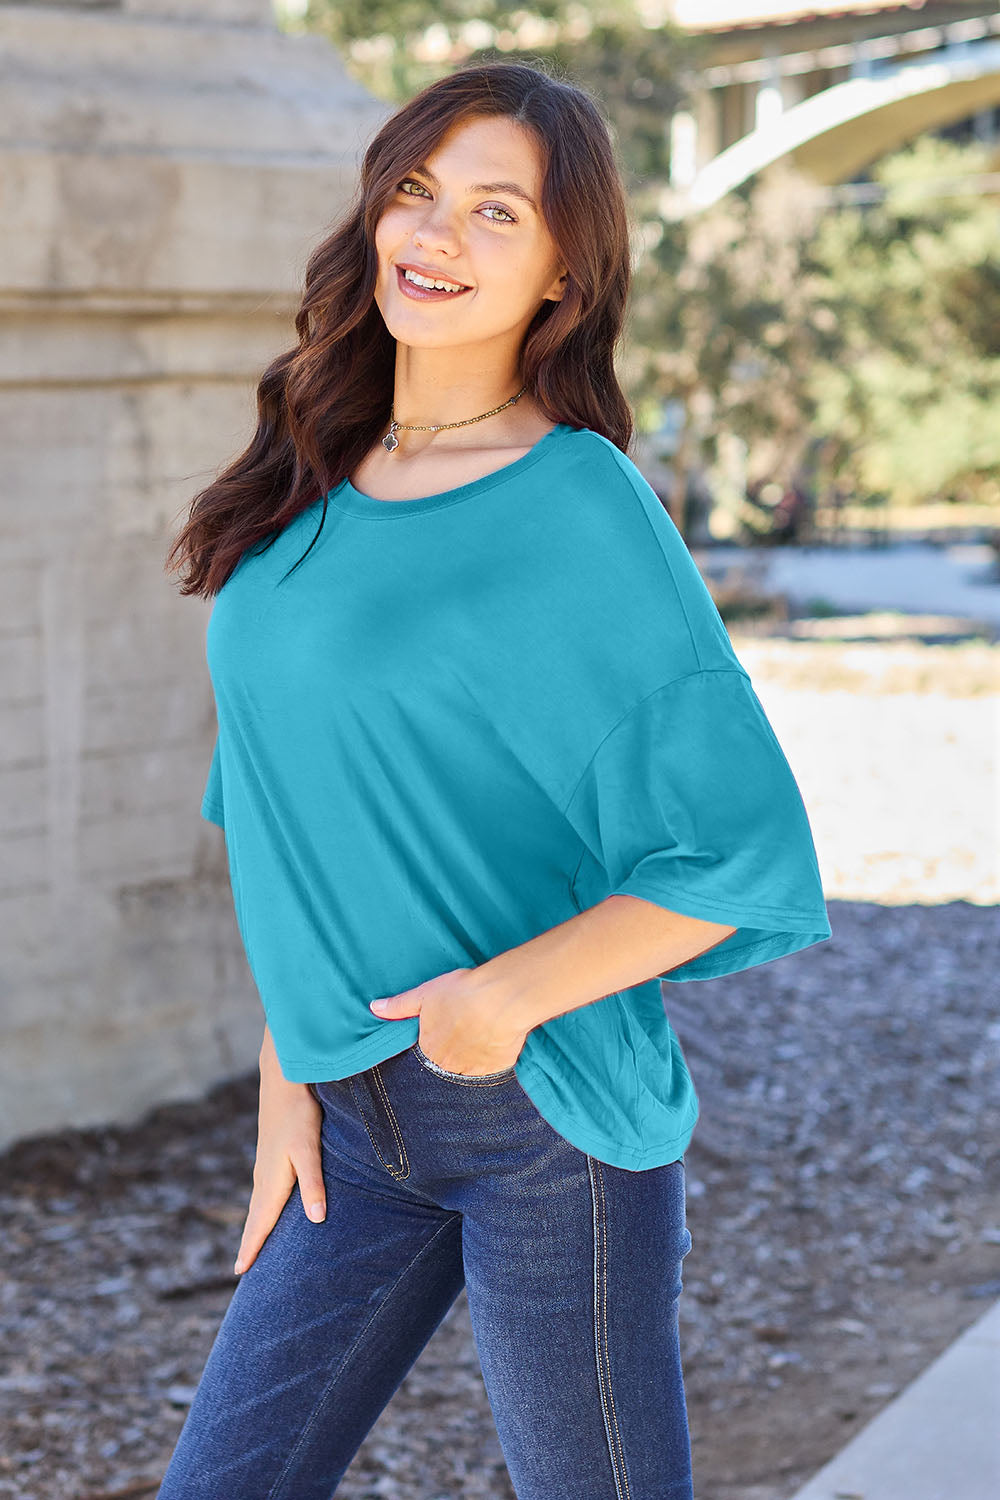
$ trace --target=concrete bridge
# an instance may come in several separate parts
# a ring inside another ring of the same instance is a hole
[[[671,183],[666,210],[678,216],[695,212],[715,202],[775,162],[783,159],[820,184],[831,184],[851,178],[880,157],[926,131],[975,117],[982,138],[995,139],[994,111],[1000,104],[1000,16],[994,12],[928,27],[928,11],[911,12],[909,25],[881,35],[828,36],[815,46],[780,53],[773,35],[757,37],[757,55],[706,67],[692,89],[692,108],[678,113],[672,122]],[[871,25],[888,19],[878,14],[865,18]]]

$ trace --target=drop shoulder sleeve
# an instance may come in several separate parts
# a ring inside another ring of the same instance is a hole
[[[221,827],[225,828],[223,790],[221,768],[219,735],[217,734],[201,804],[201,816]]]
[[[704,979],[750,967],[827,939],[831,935],[814,844],[804,804],[788,763],[745,671],[738,666],[699,670],[665,683],[634,706],[601,741],[570,796],[564,812],[586,848],[605,873],[609,893],[634,895],[685,915],[723,923],[738,929],[716,947],[660,976],[670,980]]]

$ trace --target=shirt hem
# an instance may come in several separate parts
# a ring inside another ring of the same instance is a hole
[[[555,1101],[542,1074],[529,1062],[524,1065],[525,1080],[516,1066],[515,1071],[519,1083],[551,1127],[573,1146],[608,1165],[634,1171],[646,1170],[671,1163],[683,1155],[691,1141],[699,1115],[697,1108],[677,1134],[655,1145],[634,1149],[590,1131],[573,1126],[570,1130],[564,1129],[554,1123],[545,1112],[546,1107],[552,1108]]]
[[[811,933],[817,931],[817,923],[826,929],[826,936],[832,936],[827,915],[790,908],[758,906],[754,907],[742,906],[674,888],[665,887],[641,878],[628,878],[608,894],[634,895],[660,905],[676,900],[681,903],[673,908],[683,915],[710,920],[718,920],[737,927],[754,926],[771,929],[777,934],[782,932]],[[684,910],[695,906],[698,910]]]
[[[287,1081],[303,1083],[333,1081],[351,1076],[408,1049],[419,1036],[419,1023],[412,1029],[408,1040],[400,1044],[402,1030],[400,1021],[389,1022],[333,1064],[326,1060],[314,1058],[290,1058],[282,1055],[275,1044],[281,1070]],[[384,1026],[398,1027],[391,1040],[385,1033]],[[342,1070],[335,1072],[328,1071],[332,1066]]]
[[[200,811],[202,817],[224,828],[224,808],[219,804],[207,798],[202,801]]]
[[[681,964],[657,976],[665,981],[685,982],[691,980],[716,978],[739,972],[764,962],[775,961],[829,938],[829,933],[807,933],[792,935],[803,940],[776,948],[775,939],[767,939],[730,950],[728,956],[720,953],[716,959],[709,953]]]

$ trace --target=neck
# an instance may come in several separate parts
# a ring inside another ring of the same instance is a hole
[[[422,426],[459,422],[482,415],[507,401],[521,389],[523,382],[515,361],[498,359],[491,364],[480,347],[468,357],[464,370],[456,364],[456,351],[415,348],[397,343],[393,398],[395,421]],[[497,416],[498,422],[524,402],[525,397]]]

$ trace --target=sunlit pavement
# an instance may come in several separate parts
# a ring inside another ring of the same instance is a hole
[[[1000,1493],[1000,1304],[999,1300],[894,1399],[828,1464],[790,1500],[995,1500]]]
[[[1000,652],[993,646],[922,646],[917,643],[827,645],[735,636],[734,643],[793,769],[808,810],[827,897],[894,904],[969,900],[983,905],[1000,902],[1000,697],[991,682],[990,658]]]
[[[1000,584],[995,553],[985,543],[944,545],[903,543],[882,547],[837,546],[744,548],[727,545],[692,551],[703,571],[745,565],[753,568],[763,586],[785,594],[798,606],[818,601],[845,611],[888,610],[945,615],[984,622],[1000,628]]]

